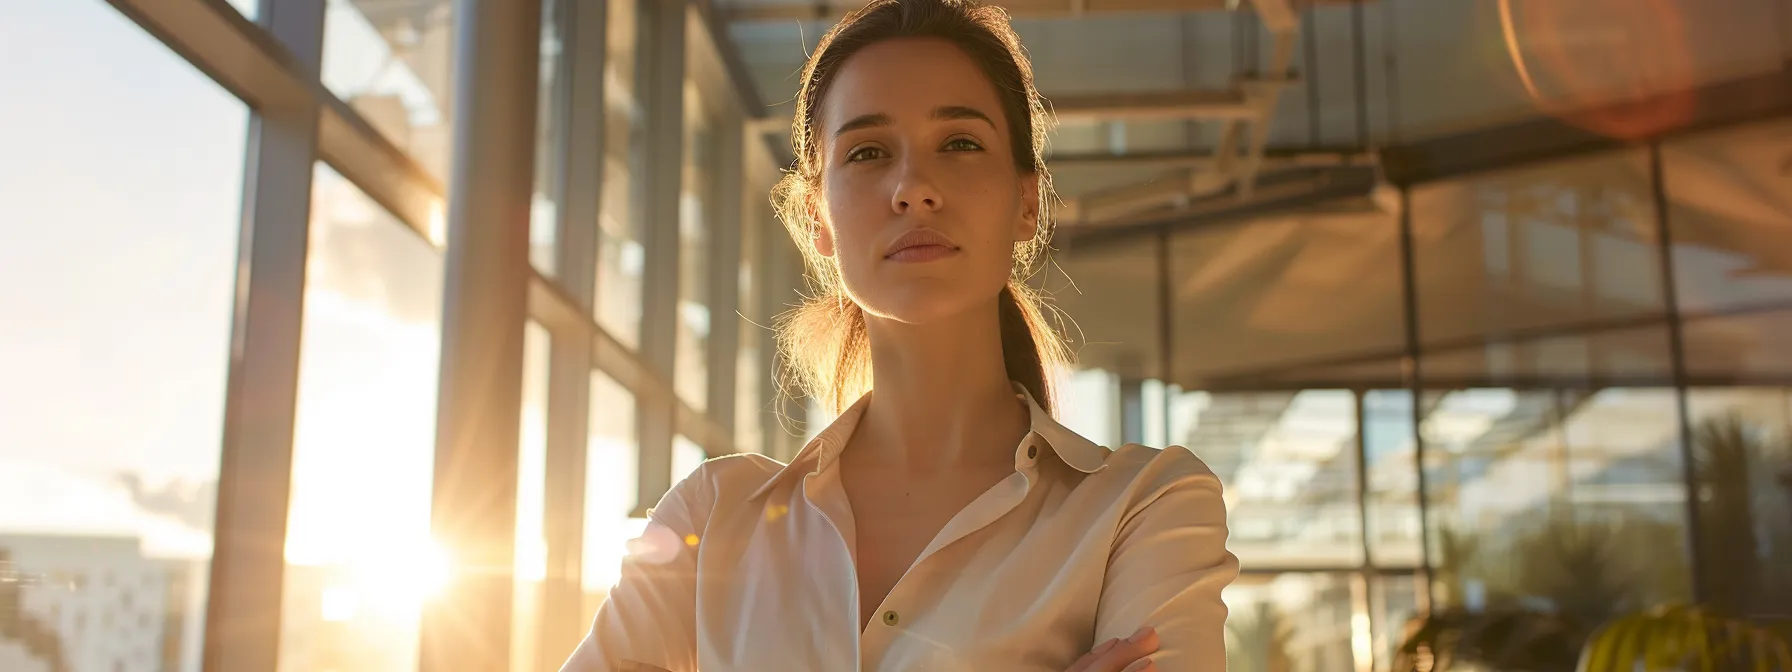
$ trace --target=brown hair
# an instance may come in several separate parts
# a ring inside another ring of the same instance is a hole
[[[949,41],[970,56],[994,85],[1009,125],[1013,159],[1021,173],[1037,175],[1040,184],[1035,236],[1014,246],[1012,274],[998,301],[1002,352],[1008,378],[1023,385],[1047,412],[1055,410],[1054,374],[1069,362],[1063,338],[1044,319],[1051,306],[1025,281],[1049,244],[1053,193],[1044,157],[1048,117],[1034,83],[1030,65],[1003,9],[966,0],[876,0],[848,15],[824,36],[804,69],[793,122],[795,165],[773,190],[773,204],[807,261],[812,296],[780,317],[777,327],[778,346],[799,389],[837,413],[872,388],[869,342],[863,310],[846,296],[837,266],[816,251],[811,237],[823,224],[815,219],[814,208],[822,177],[821,135],[816,128],[818,110],[840,67],[857,51],[886,39],[928,36]]]

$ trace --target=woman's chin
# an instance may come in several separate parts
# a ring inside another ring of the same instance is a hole
[[[993,301],[995,296],[984,297],[969,295],[961,285],[955,289],[941,288],[908,288],[904,291],[887,292],[868,301],[859,302],[869,315],[884,320],[911,325],[950,323],[956,321]]]

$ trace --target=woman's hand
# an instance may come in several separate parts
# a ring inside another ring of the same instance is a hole
[[[1160,644],[1155,630],[1146,625],[1126,639],[1110,639],[1097,646],[1090,652],[1075,662],[1066,672],[1154,672],[1157,668],[1147,656],[1157,651]]]

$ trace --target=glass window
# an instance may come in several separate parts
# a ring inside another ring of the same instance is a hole
[[[1408,390],[1370,390],[1362,395],[1363,432],[1366,470],[1365,476],[1368,533],[1372,564],[1384,568],[1415,568],[1423,565],[1421,519],[1418,497],[1416,457],[1411,394]]]
[[[1601,135],[1630,138],[1690,119],[1702,102],[1690,96],[1665,96],[1598,114],[1566,114],[1571,110],[1635,100],[1715,82],[1778,71],[1784,59],[1776,0],[1728,0],[1720,4],[1697,0],[1652,0],[1645,5],[1604,2],[1460,2],[1372,3],[1368,9],[1395,12],[1387,33],[1403,138],[1442,133],[1509,120],[1517,116],[1552,115]],[[1382,22],[1372,13],[1368,22],[1372,28]]]
[[[260,0],[229,0],[230,4],[245,17],[253,21],[257,18],[259,8]]]
[[[679,275],[676,350],[674,381],[679,397],[698,411],[705,410],[707,403],[709,362],[707,349],[711,316],[707,286],[710,266],[710,230],[713,225],[713,183],[715,178],[714,131],[704,100],[694,81],[687,79],[684,86],[685,108],[683,177],[679,203]]]
[[[1227,495],[1230,535],[1228,546],[1246,566],[1289,568],[1359,566],[1363,558],[1361,518],[1357,504],[1356,443],[1356,400],[1350,391],[1309,390],[1296,392],[1212,393],[1201,391],[1177,393],[1171,403],[1171,443],[1187,446],[1220,477]]]
[[[547,542],[545,533],[547,434],[551,335],[541,324],[531,321],[525,327],[523,380],[518,462],[512,627],[510,652],[512,672],[535,672],[544,666],[538,659],[544,586],[547,569]]]
[[[609,591],[618,579],[627,541],[637,537],[645,527],[645,518],[631,518],[637,503],[637,458],[639,446],[635,429],[636,399],[630,391],[602,373],[594,371],[590,377],[590,411],[588,429],[586,485],[581,577],[584,594],[582,623],[590,623]]]
[[[1229,670],[1240,672],[1277,672],[1294,669],[1312,672],[1356,672],[1354,634],[1353,596],[1350,575],[1322,573],[1285,573],[1277,574],[1246,574],[1225,589],[1222,596],[1229,609],[1225,635]]]
[[[351,669],[415,669],[422,604],[447,580],[447,558],[429,537],[439,356],[443,261],[435,249],[337,173],[320,163],[315,171],[288,528],[280,662],[280,670]]]
[[[444,184],[448,182],[451,148],[454,17],[452,0],[419,0],[411,2],[376,2],[368,0],[328,0],[321,77],[328,89],[352,107],[390,142],[402,149]]]
[[[1173,294],[1173,382],[1189,389],[1257,387],[1269,383],[1278,388],[1325,387],[1373,382],[1389,388],[1401,384],[1399,358],[1406,341],[1398,225],[1394,218],[1364,205],[1341,204],[1327,212],[1254,220],[1237,225],[1199,228],[1173,238],[1170,290]],[[1135,286],[1097,297],[1125,296],[1138,291]]]
[[[1783,345],[1792,341],[1792,248],[1785,243],[1792,234],[1792,174],[1784,163],[1792,153],[1792,121],[1780,121],[1703,135],[1662,145],[1664,185],[1669,201],[1669,218],[1678,305],[1682,313],[1687,370],[1694,378],[1743,379],[1784,379],[1792,373],[1792,350]]]
[[[675,484],[681,482],[698,468],[705,459],[706,455],[702,447],[682,435],[674,437],[671,482]]]
[[[1402,573],[1386,573],[1374,576],[1370,596],[1372,651],[1375,658],[1374,670],[1383,671],[1392,669],[1392,664],[1405,640],[1407,626],[1419,613],[1418,605],[1424,582],[1419,575]]]
[[[1159,378],[1163,374],[1160,355],[1160,315],[1157,238],[1151,237],[1099,246],[1072,248],[1053,256],[1054,264],[1046,265],[1046,289],[1066,315],[1065,328],[1079,368],[1107,371],[1129,379]]]
[[[1427,494],[1437,598],[1445,605],[1475,609],[1520,603],[1548,605],[1579,623],[1598,623],[1627,612],[1687,598],[1689,582],[1684,535],[1685,497],[1679,447],[1675,392],[1670,388],[1607,388],[1597,390],[1476,388],[1426,394],[1422,435],[1426,445]]]
[[[607,9],[604,78],[604,158],[594,303],[597,323],[624,345],[637,348],[640,334],[645,223],[638,213],[645,182],[634,177],[644,172],[648,147],[644,140],[645,107],[637,94],[636,75],[639,50],[636,0],[611,0],[603,4]]]
[[[1792,601],[1792,387],[1745,387],[1741,388],[1695,388],[1687,391],[1698,494],[1702,571],[1706,577],[1707,600],[1729,612],[1784,618]]]
[[[1552,385],[1597,381],[1666,383],[1670,373],[1660,257],[1655,243],[1653,210],[1646,156],[1639,150],[1490,173],[1458,181],[1415,187],[1411,198],[1417,309],[1424,373],[1430,386],[1508,385],[1518,383]]]
[[[0,452],[0,574],[42,578],[32,586],[0,581],[0,602],[18,607],[0,615],[0,629],[24,626],[63,653],[58,661],[27,645],[25,669],[108,669],[120,659],[171,669],[198,669],[203,635],[234,307],[248,108],[105,2],[20,0],[0,3],[0,45],[22,57],[0,59],[0,265]]]
[[[542,19],[538,69],[539,73],[534,180],[530,225],[530,258],[533,265],[542,274],[551,276],[556,273],[557,227],[560,202],[559,185],[562,173],[562,148],[565,142],[564,121],[560,101],[567,94],[559,86],[564,45],[561,29],[562,4],[557,0],[541,0]]]

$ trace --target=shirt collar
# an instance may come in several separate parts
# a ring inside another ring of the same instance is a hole
[[[1029,449],[1043,448],[1053,452],[1067,465],[1087,475],[1105,469],[1105,461],[1110,451],[1086,439],[1058,422],[1038,404],[1029,391],[1015,382],[1016,396],[1028,405],[1030,430],[1017,447],[1015,455],[1017,469],[1037,460],[1028,454]],[[868,392],[846,410],[812,440],[784,467],[748,498],[756,499],[769,492],[780,483],[795,476],[821,472],[832,467],[852,435],[871,398]]]

